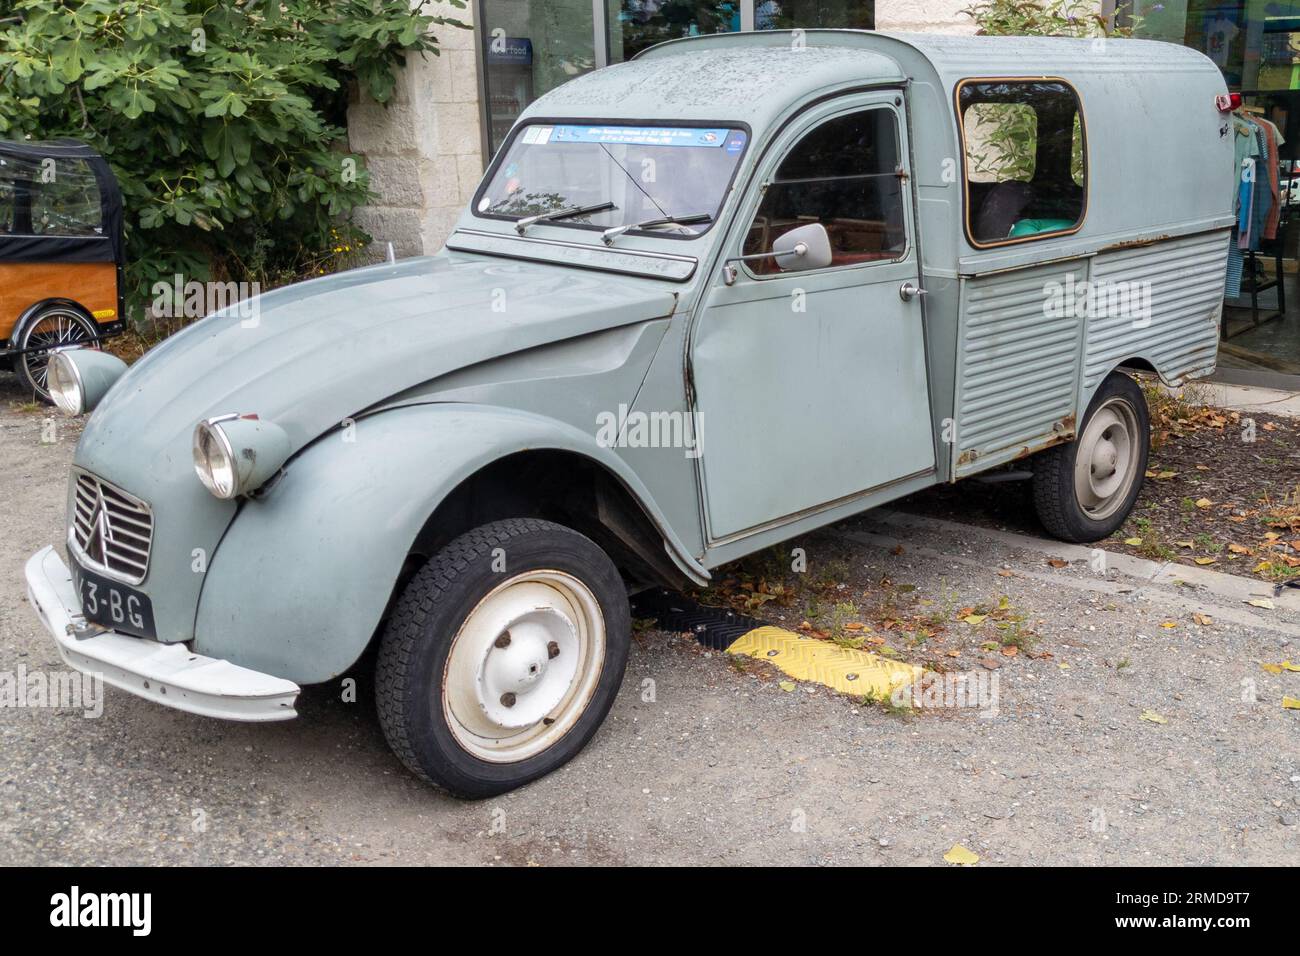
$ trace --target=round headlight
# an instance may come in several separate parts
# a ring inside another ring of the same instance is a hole
[[[287,434],[279,426],[252,415],[231,414],[208,419],[196,425],[193,438],[193,456],[196,473],[206,488],[218,498],[228,499],[253,492],[260,488],[279,471],[290,454],[291,444]]]
[[[93,410],[126,371],[126,364],[114,355],[96,349],[82,348],[69,348],[52,353],[47,368],[47,388],[53,401],[66,414],[79,415]]]
[[[76,365],[71,359],[68,352],[61,351],[53,354],[49,360],[47,372],[47,389],[53,401],[60,410],[71,416],[80,415],[85,411],[84,403],[85,393]]]
[[[195,428],[193,439],[193,455],[195,470],[201,482],[215,496],[222,499],[234,498],[238,492],[233,452],[227,439],[219,424],[211,421],[204,421]]]

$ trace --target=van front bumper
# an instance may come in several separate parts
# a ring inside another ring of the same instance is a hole
[[[294,704],[300,689],[298,684],[221,660],[192,653],[184,643],[166,644],[113,632],[85,622],[70,571],[52,547],[47,545],[28,560],[25,571],[28,597],[47,630],[51,633],[66,664],[83,673],[100,676],[105,683],[168,707],[200,715],[242,721],[271,721],[295,718]]]

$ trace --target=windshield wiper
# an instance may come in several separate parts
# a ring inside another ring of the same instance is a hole
[[[684,216],[667,216],[630,224],[621,225],[604,230],[602,234],[602,241],[607,245],[612,245],[615,238],[631,230],[645,229],[670,225],[688,225],[694,223],[711,221],[713,217],[707,213],[697,213]]]
[[[517,221],[515,225],[516,231],[522,236],[528,227],[539,222],[549,222],[586,214],[609,210],[616,208],[613,202],[609,201],[593,205],[568,207],[550,212],[522,218]]]

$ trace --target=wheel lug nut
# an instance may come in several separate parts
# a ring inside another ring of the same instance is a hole
[[[504,648],[510,645],[511,641],[511,637],[509,631],[507,630],[497,637],[493,645],[497,648]]]
[[[548,659],[554,659],[559,655],[560,651],[557,641],[550,641],[547,646],[548,654]]]
[[[516,701],[516,695],[512,692],[507,692],[502,695],[500,701],[502,705],[508,708],[513,707]]]

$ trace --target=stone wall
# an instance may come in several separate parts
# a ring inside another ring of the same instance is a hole
[[[911,32],[930,32],[956,34],[973,34],[975,30],[974,22],[960,11],[971,5],[972,0],[876,0],[875,11],[876,29],[884,31]]]
[[[441,54],[410,58],[400,76],[394,99],[385,107],[361,93],[348,109],[349,148],[365,156],[378,201],[357,211],[354,221],[374,237],[376,257],[383,257],[386,243],[392,242],[398,258],[432,253],[440,249],[460,212],[477,186],[483,169],[474,31],[445,25],[435,29]],[[473,18],[472,3],[461,9],[437,2],[423,5],[427,14],[447,16],[470,24]]]

